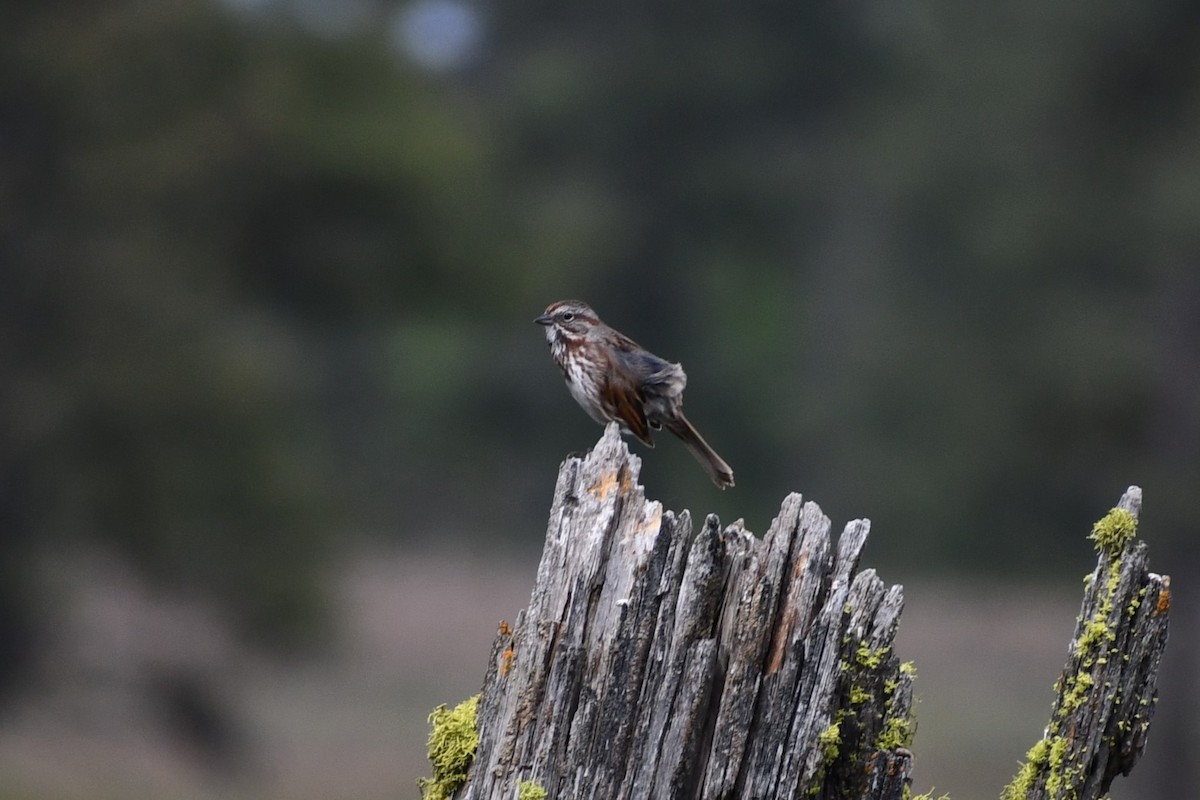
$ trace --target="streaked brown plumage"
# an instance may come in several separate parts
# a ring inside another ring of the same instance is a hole
[[[533,321],[544,326],[552,356],[562,371],[570,393],[591,417],[602,424],[617,420],[626,433],[631,433],[647,445],[653,447],[651,431],[665,427],[679,438],[721,489],[734,485],[733,472],[726,462],[709,446],[688,420],[682,411],[683,393],[687,379],[682,367],[652,354],[624,335],[603,323],[587,304],[577,300],[564,300],[553,304]]]

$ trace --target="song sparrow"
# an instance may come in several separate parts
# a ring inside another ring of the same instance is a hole
[[[651,431],[665,427],[679,438],[706,470],[716,485],[722,489],[734,485],[733,472],[726,462],[709,446],[683,414],[682,395],[687,378],[680,364],[669,362],[647,351],[630,339],[602,322],[588,305],[580,301],[568,300],[552,304],[534,322],[545,326],[547,341],[554,359],[563,372],[570,393],[591,417],[602,424],[617,420],[625,433],[631,433],[647,445],[653,447]]]

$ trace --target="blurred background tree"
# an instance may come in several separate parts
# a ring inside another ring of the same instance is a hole
[[[1197,579],[1195,493],[1200,477],[1200,8],[1177,0],[967,8],[942,0],[906,8],[888,4],[590,8],[587,4],[262,0],[7,4],[0,39],[0,481],[0,689],[28,685],[55,608],[47,568],[65,553],[102,553],[128,563],[160,591],[205,597],[248,642],[290,652],[326,640],[329,568],[357,549],[392,543],[408,554],[537,552],[557,461],[600,434],[569,399],[530,319],[553,299],[584,297],[612,324],[689,370],[688,413],[738,473],[737,489],[717,496],[683,450],[669,441],[648,457],[643,480],[668,506],[740,516],[761,533],[785,492],[801,489],[838,520],[865,514],[877,525],[869,559],[905,576],[974,575],[1061,580],[1086,572],[1078,537],[1133,481],[1145,486],[1155,557],[1187,597]],[[1195,678],[1175,678],[1168,699],[1192,710],[1162,722],[1150,753],[1185,746],[1195,721]],[[1162,759],[1163,786],[1195,785],[1189,758]],[[1197,674],[1186,632],[1173,641],[1169,673]],[[1176,629],[1197,624],[1180,601]]]

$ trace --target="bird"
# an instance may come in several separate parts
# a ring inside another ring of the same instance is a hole
[[[683,393],[688,378],[681,366],[651,353],[626,336],[604,323],[587,303],[577,300],[563,300],[552,304],[533,322],[543,326],[552,357],[562,371],[570,394],[593,419],[602,424],[618,421],[624,433],[633,435],[649,447],[653,447],[652,431],[665,428],[677,437],[704,468],[716,486],[722,489],[734,486],[733,470],[707,443],[683,413]]]

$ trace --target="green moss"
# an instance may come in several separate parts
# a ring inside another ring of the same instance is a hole
[[[1004,789],[1000,800],[1024,800],[1040,777],[1044,777],[1046,797],[1071,799],[1077,796],[1081,769],[1069,762],[1070,739],[1063,735],[1070,716],[1087,701],[1096,679],[1087,671],[1117,654],[1111,648],[1117,637],[1109,621],[1114,612],[1115,598],[1121,582],[1122,552],[1130,540],[1136,535],[1137,521],[1127,510],[1113,509],[1093,527],[1092,536],[1098,552],[1107,557],[1106,572],[1084,578],[1086,586],[1098,594],[1095,612],[1082,626],[1074,648],[1080,668],[1075,674],[1063,676],[1054,688],[1061,693],[1061,700],[1048,728],[1047,735],[1031,748],[1013,781]],[[1145,595],[1138,595],[1124,611],[1131,615],[1135,614]],[[1094,582],[1103,579],[1103,584],[1097,587]]]
[[[1065,784],[1069,785],[1073,779],[1073,771],[1064,766],[1064,757],[1069,746],[1069,741],[1065,737],[1053,736],[1051,740],[1047,765],[1049,769],[1046,785],[1047,797],[1056,798],[1060,797]]]
[[[865,702],[871,699],[871,695],[868,691],[857,685],[851,685],[849,701],[851,705],[857,705]]]
[[[903,796],[904,800],[934,800],[932,794],[933,788],[930,792],[917,795],[911,795],[911,790],[905,785]],[[949,793],[944,793],[935,800],[951,800]]]
[[[1130,618],[1133,618],[1140,607],[1145,597],[1147,591],[1147,587],[1143,586],[1136,595],[1130,601],[1127,611]]]
[[[1061,706],[1061,713],[1069,714],[1081,706],[1088,692],[1094,683],[1092,676],[1087,673],[1081,673],[1068,679],[1069,690],[1064,696]]]
[[[547,796],[547,792],[541,785],[534,781],[520,781],[518,784],[518,800],[546,800]]]
[[[880,750],[894,750],[901,747],[910,747],[915,736],[916,728],[915,716],[910,713],[903,715],[897,714],[892,699],[900,679],[885,680],[884,693],[888,702],[887,715],[884,728],[875,741],[875,747]],[[907,677],[911,681],[916,679],[916,669],[912,661],[900,663],[899,674]]]
[[[1119,585],[1120,579],[1121,561],[1117,559],[1110,565],[1109,574],[1106,583],[1106,593],[1110,612],[1111,610],[1111,600]]]
[[[454,792],[465,783],[469,768],[477,750],[479,738],[476,728],[476,719],[479,696],[477,695],[461,703],[452,710],[447,710],[446,705],[441,705],[429,715],[431,730],[428,742],[428,754],[433,767],[434,777],[429,779],[424,778],[417,780],[424,800],[448,800]]]
[[[1110,639],[1113,634],[1104,618],[1098,614],[1085,625],[1078,641],[1077,652],[1083,652],[1097,645],[1102,641]]]
[[[1045,796],[1053,798],[1074,798],[1076,794],[1072,787],[1078,776],[1078,771],[1066,765],[1066,756],[1071,742],[1065,736],[1051,735],[1037,742],[1027,754],[1027,761],[1023,764],[1011,783],[1003,790],[1000,800],[1025,800],[1040,774],[1046,773]]]
[[[1126,543],[1136,535],[1137,525],[1137,520],[1129,511],[1119,508],[1115,508],[1094,524],[1090,537],[1095,543],[1097,551],[1105,553],[1112,558],[1118,558]]]
[[[1021,766],[1016,776],[1004,789],[999,800],[1025,800],[1037,777],[1039,770],[1049,761],[1050,743],[1047,739],[1041,739],[1026,753],[1026,760]]]
[[[840,752],[841,739],[840,726],[844,714],[840,711],[834,721],[823,731],[818,736],[818,744],[821,749],[825,763],[829,763],[837,759]]]
[[[869,669],[876,669],[880,666],[891,649],[887,647],[882,647],[875,650],[870,649],[869,645],[864,641],[860,642],[856,652],[856,661],[859,665]]]
[[[1113,600],[1120,581],[1121,560],[1114,560],[1110,566],[1103,593],[1094,616],[1085,624],[1076,644],[1076,652],[1082,654],[1099,648],[1106,642],[1114,642],[1117,638],[1116,633],[1109,626],[1108,619],[1113,609]],[[1084,661],[1084,665],[1090,667],[1094,660],[1090,658]],[[1107,653],[1097,652],[1101,657]]]
[[[882,732],[876,742],[876,748],[882,750],[894,750],[901,747],[908,747],[913,741],[916,725],[914,719],[910,717],[893,717],[888,719]]]

